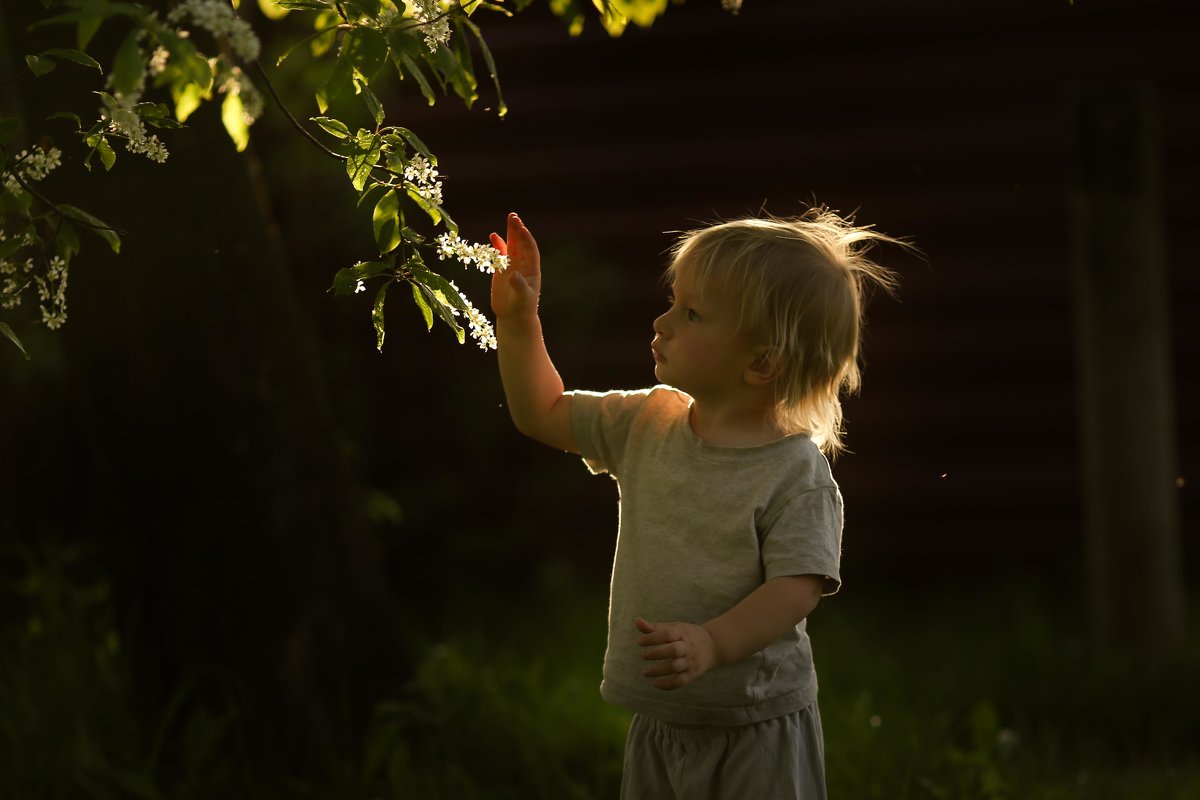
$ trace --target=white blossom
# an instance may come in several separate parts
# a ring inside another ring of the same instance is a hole
[[[178,24],[189,18],[194,25],[206,29],[215,37],[225,37],[231,49],[244,61],[251,61],[257,58],[261,50],[261,44],[250,25],[236,15],[231,5],[223,0],[186,0],[168,14],[167,19],[174,24]]]
[[[508,257],[489,244],[470,244],[461,238],[447,232],[439,236],[436,241],[440,261],[450,258],[458,259],[467,266],[474,265],[479,271],[490,274],[507,269]]]
[[[404,177],[416,194],[431,203],[438,205],[443,204],[442,181],[438,179],[439,173],[436,167],[429,161],[419,154],[408,161],[403,171]]]
[[[366,287],[362,279],[356,281],[355,293],[366,292]]]
[[[407,163],[403,171],[405,179],[416,184],[433,184],[439,176],[439,171],[431,162],[418,153]]]
[[[144,122],[137,113],[123,104],[115,108],[102,110],[102,115],[106,114],[109,120],[108,131],[127,138],[127,150],[132,153],[143,154],[149,159],[158,163],[165,163],[169,155],[165,146],[157,136],[147,133]]]
[[[438,0],[408,0],[413,19],[421,26],[427,48],[432,52],[436,52],[439,46],[448,45],[451,33],[448,13],[442,9]]]
[[[157,75],[162,73],[166,68],[169,57],[169,51],[161,45],[156,48],[148,62],[148,72],[152,75]]]
[[[467,310],[461,314],[458,309],[451,307],[453,315],[457,317],[465,314],[468,324],[468,331],[471,337],[475,339],[481,349],[485,351],[497,349],[497,343],[494,331],[488,319],[479,311],[472,304],[452,280],[448,283],[460,297]]]
[[[498,349],[494,330],[485,316],[464,299],[468,306],[467,313],[467,318],[469,325],[469,333],[477,342],[480,348],[485,351]]]
[[[45,276],[35,276],[34,281],[37,291],[43,323],[52,330],[58,329],[66,322],[67,316],[66,292],[68,279],[68,264],[63,258],[56,256],[50,259]]]
[[[32,150],[23,150],[13,159],[14,169],[26,183],[41,181],[46,177],[56,168],[61,165],[61,151],[56,148],[52,147],[47,150],[36,145]],[[20,183],[14,175],[6,171],[4,178],[4,186],[7,191],[14,194],[22,190]]]

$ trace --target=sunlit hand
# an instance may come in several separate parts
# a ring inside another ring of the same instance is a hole
[[[677,689],[697,679],[714,666],[715,658],[715,647],[711,636],[703,626],[683,622],[657,623],[649,622],[639,617],[635,621],[642,634],[636,642],[642,649],[642,658],[649,662],[643,669],[643,675],[653,679],[652,685],[658,689],[669,690]]]
[[[537,244],[532,235],[516,213],[509,213],[507,220],[507,241],[496,233],[490,235],[491,245],[508,257],[508,268],[503,273],[497,272],[493,274],[491,289],[491,304],[493,312],[498,319],[504,316],[535,313],[541,286],[540,256]]]

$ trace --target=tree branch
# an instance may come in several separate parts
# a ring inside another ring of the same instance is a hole
[[[65,211],[39,191],[26,182],[14,165],[4,171],[11,175],[24,189],[58,215],[65,219],[86,227],[99,230],[106,230],[123,235],[128,235],[128,231],[122,229],[94,223],[78,218]],[[7,149],[0,146],[0,152],[7,154]]]
[[[256,58],[252,63],[265,83],[272,98],[297,130],[324,153],[333,158],[343,162],[347,161],[348,157],[335,152],[314,136],[309,130],[304,127],[285,104],[275,88],[261,63]],[[391,175],[403,178],[404,174],[376,164],[372,169],[379,170]]]

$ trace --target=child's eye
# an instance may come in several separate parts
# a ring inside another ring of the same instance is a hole
[[[686,312],[687,314],[687,319],[691,322],[698,322],[700,318],[697,312],[693,308],[688,308]]]

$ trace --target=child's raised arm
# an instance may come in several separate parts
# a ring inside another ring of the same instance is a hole
[[[545,348],[537,307],[541,286],[540,256],[536,242],[516,213],[510,213],[507,222],[507,240],[494,233],[490,236],[492,245],[508,257],[508,270],[492,275],[491,303],[496,319],[499,364],[502,382],[512,418],[518,430],[530,437],[558,449],[577,452],[570,420],[570,396],[563,395],[564,385]]]

